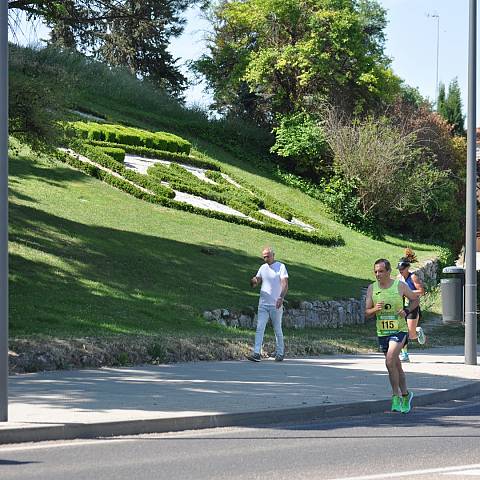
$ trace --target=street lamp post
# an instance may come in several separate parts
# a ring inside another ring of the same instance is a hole
[[[437,31],[436,54],[436,70],[435,93],[435,97],[434,102],[438,109],[439,82],[439,57],[440,37],[440,33],[439,22],[440,18],[439,14],[434,13],[436,14],[427,14],[428,17],[436,19],[437,23]]]
[[[0,0],[0,421],[8,421],[8,0]]]
[[[476,28],[477,15],[476,0],[470,0],[469,17],[469,51],[468,74],[468,107],[467,114],[468,118],[467,133],[467,181],[466,204],[465,270],[465,364],[472,365],[477,365],[477,305],[476,246],[477,214],[477,201],[476,194],[477,178],[476,155],[476,69],[477,65],[476,56],[476,43],[477,39]]]

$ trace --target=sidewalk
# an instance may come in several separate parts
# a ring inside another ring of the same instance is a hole
[[[389,408],[390,388],[382,354],[323,356],[313,358],[287,359],[281,363],[270,360],[254,363],[246,361],[206,362],[166,365],[51,372],[11,376],[9,384],[9,422],[0,423],[0,443],[122,435],[224,426],[264,424],[290,420],[299,421],[385,411]],[[412,363],[404,365],[410,389],[415,393],[414,405],[423,405],[480,394],[480,366],[464,366],[463,346],[412,352]]]

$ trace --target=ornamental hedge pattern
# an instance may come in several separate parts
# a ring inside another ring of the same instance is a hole
[[[156,150],[168,151],[168,152],[189,154],[191,149],[191,144],[181,137],[165,132],[152,132],[136,128],[119,125],[89,122],[76,121],[78,122],[69,122],[65,125],[65,129],[68,135],[85,139],[97,141],[104,141],[116,144],[145,147]]]
[[[156,204],[266,231],[283,236],[311,243],[331,246],[343,244],[343,239],[339,234],[307,218],[241,179],[236,178],[219,163],[189,155],[140,145],[112,142],[113,135],[97,139],[98,126],[109,127],[102,132],[110,131],[115,132],[127,127],[89,122],[70,122],[67,127],[68,134],[67,146],[76,153],[84,156],[104,169],[81,160],[69,153],[62,151],[58,151],[58,159],[135,197]],[[204,209],[175,200],[175,190],[194,195],[223,204],[243,213],[246,217],[239,216],[217,211]],[[169,161],[171,164],[157,163],[148,168],[147,175],[141,174],[123,166],[125,152],[139,156]],[[266,209],[289,221],[294,217],[314,227],[314,231],[307,231],[296,225],[287,224],[263,214],[260,209]],[[181,165],[188,165],[205,169],[205,176],[216,183],[205,182],[189,171]],[[139,132],[139,138],[147,138],[150,132],[134,129]],[[237,183],[240,187],[233,184],[226,179],[225,175]],[[118,174],[120,178],[104,170],[108,169]]]

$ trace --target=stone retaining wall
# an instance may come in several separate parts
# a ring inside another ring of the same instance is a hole
[[[361,291],[358,298],[322,301],[302,301],[298,305],[290,306],[286,302],[283,320],[283,326],[301,329],[304,328],[340,328],[346,325],[362,324],[365,322],[364,309],[367,285]],[[255,329],[257,322],[257,313],[255,307],[250,307],[242,311],[236,311],[228,309],[218,309],[203,312],[203,316],[206,321],[213,322],[226,326]],[[415,271],[425,285],[437,285],[438,260],[429,260]]]

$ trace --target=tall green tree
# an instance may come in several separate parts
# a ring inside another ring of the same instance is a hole
[[[208,45],[209,52],[194,64],[196,71],[204,75],[214,94],[214,107],[221,111],[254,118],[258,123],[274,124],[276,116],[303,111],[314,112],[320,103],[330,103],[350,112],[358,112],[371,109],[391,100],[398,91],[400,81],[390,70],[390,61],[384,54],[385,11],[375,0],[221,0],[212,11],[213,32]]]
[[[51,42],[62,47],[75,48],[107,63],[112,66],[125,66],[134,74],[146,79],[175,95],[179,95],[186,86],[186,79],[181,73],[175,59],[168,51],[170,39],[181,34],[185,21],[182,14],[188,7],[197,4],[203,5],[205,0],[68,0],[62,1],[48,0],[44,1],[34,0],[7,0],[13,24],[15,20],[15,12],[25,11],[28,20],[40,19],[52,29]]]
[[[445,84],[442,82],[440,82],[439,87],[439,91],[437,101],[437,113],[439,113],[445,120],[447,115],[446,108],[446,93]]]
[[[445,94],[445,86],[441,83],[439,91],[439,96],[437,102],[437,111],[452,127],[452,133],[455,135],[465,135],[464,121],[465,117],[462,112],[463,108],[461,97],[461,91],[456,77],[455,79],[450,82],[447,94]]]

